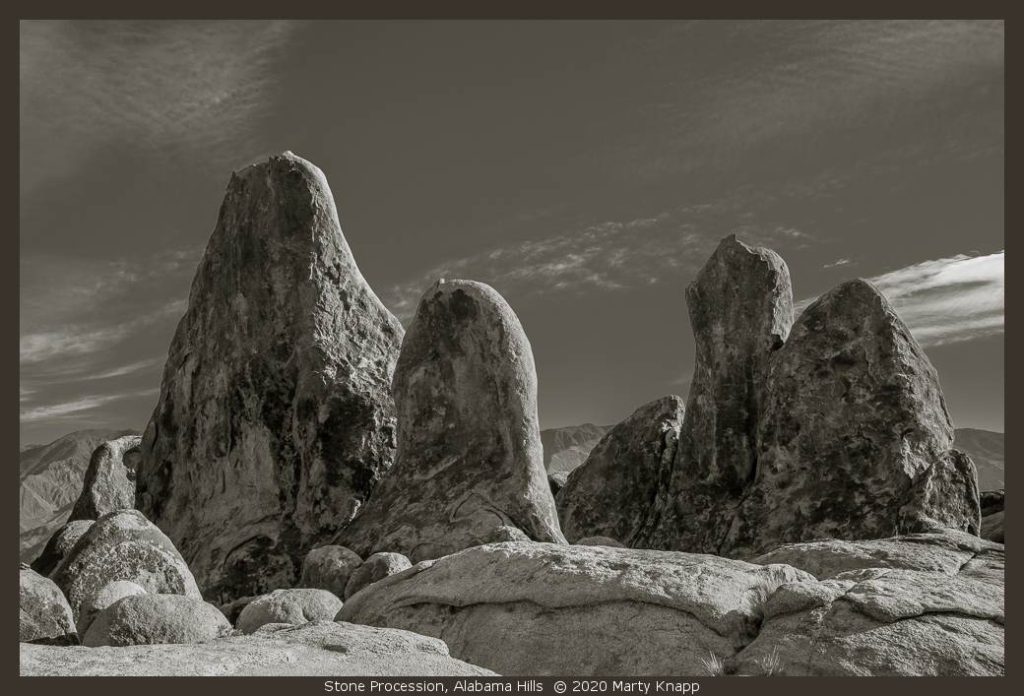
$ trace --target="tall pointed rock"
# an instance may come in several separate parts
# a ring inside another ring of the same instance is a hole
[[[647,527],[633,539],[633,546],[719,553],[738,504],[755,477],[758,423],[770,361],[788,337],[794,314],[790,274],[784,260],[771,249],[748,246],[732,235],[723,239],[685,293],[696,349],[694,372],[668,486],[660,487],[654,503],[656,524]]]
[[[188,309],[172,339],[157,405],[143,437],[137,481],[136,506],[171,538],[191,567],[207,598],[221,602],[290,585],[298,576],[302,558],[310,548],[332,536],[348,522],[393,462],[395,417],[389,387],[403,333],[401,325],[382,305],[359,271],[342,233],[333,197],[321,170],[289,152],[241,170],[231,178],[215,229],[192,284]]]
[[[787,343],[772,360],[759,431],[757,494],[744,500],[743,525],[737,525],[728,544],[735,548],[767,548],[765,540],[798,541],[826,538],[864,539],[945,526],[978,534],[980,521],[976,475],[969,457],[953,449],[953,429],[934,366],[882,294],[867,281],[853,279],[821,296],[803,312]]]
[[[489,286],[472,281],[454,280],[436,282],[423,296],[403,345],[395,374],[393,390],[398,413],[398,453],[394,467],[338,542],[365,556],[382,550],[403,553],[414,561],[436,558],[468,547],[490,542],[528,539],[564,543],[543,462],[536,402],[537,381],[531,347],[515,313],[498,293]]]

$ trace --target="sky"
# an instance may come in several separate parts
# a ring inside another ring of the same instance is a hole
[[[506,297],[522,321],[536,356],[541,427],[618,422],[644,403],[668,393],[686,396],[695,353],[683,291],[723,236],[773,248],[788,262],[799,307],[848,278],[869,278],[886,294],[936,366],[955,425],[1004,430],[1004,26],[1000,21],[457,21],[177,22],[23,21],[20,34],[20,404],[22,444],[43,443],[82,428],[144,428],[156,403],[162,366],[232,170],[288,149],[322,168],[335,195],[345,236],[367,281],[406,326],[421,293],[439,276],[488,282]]]

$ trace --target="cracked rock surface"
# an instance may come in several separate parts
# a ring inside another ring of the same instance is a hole
[[[22,675],[131,676],[437,676],[450,675],[487,676],[492,672],[452,658],[443,642],[408,632],[323,621],[298,626],[268,625],[251,635],[226,637],[199,644],[173,645],[139,645],[123,647],[57,647],[22,644],[19,670]]]
[[[338,619],[371,625],[401,628],[445,640],[454,656],[504,674],[677,675],[701,673],[701,659],[713,652],[731,655],[755,637],[764,600],[778,585],[814,581],[808,573],[783,565],[762,566],[707,555],[602,547],[512,542],[474,547],[434,561],[426,561],[371,585],[352,597],[342,609]]]
[[[441,280],[423,295],[404,341],[395,373],[393,391],[398,414],[398,449],[395,465],[351,524],[336,540],[365,558],[375,552],[398,552],[415,561],[440,557],[482,543],[518,540],[564,542],[543,461],[537,407],[537,381],[531,346],[515,312],[493,288],[472,280]]]
[[[216,226],[191,286],[189,305],[170,346],[157,405],[142,439],[136,506],[166,532],[188,562],[206,596],[219,603],[295,584],[306,551],[327,542],[348,522],[392,464],[394,453],[394,410],[389,388],[403,330],[365,281],[342,234],[333,196],[321,170],[289,152],[235,172],[229,183]]]
[[[819,576],[820,583],[783,585],[767,600],[759,636],[729,661],[729,668],[738,674],[762,674],[766,663],[777,661],[779,674],[833,676],[979,676],[1004,674],[1004,547],[964,533],[948,532],[860,542],[830,541],[791,545],[760,557],[757,562],[790,562]]]
[[[951,532],[858,542],[827,542],[789,545],[749,563],[710,555],[620,548],[520,543],[488,544],[418,565],[381,581],[350,598],[338,616],[342,620],[409,630],[443,639],[455,656],[504,674],[655,675],[706,675],[706,661],[713,653],[731,674],[973,675],[1003,673],[1003,547],[965,533]]]

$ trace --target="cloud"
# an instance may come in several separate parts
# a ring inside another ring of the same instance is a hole
[[[160,358],[152,358],[138,361],[107,370],[96,374],[89,375],[83,378],[87,380],[99,380],[110,379],[135,374],[163,364],[164,360]]]
[[[840,258],[830,263],[824,264],[823,267],[825,269],[838,267],[847,265],[851,263],[851,259],[845,258]]]
[[[67,175],[80,169],[94,153],[106,146],[129,144],[161,157],[177,151],[188,158],[231,160],[251,136],[254,126],[273,101],[272,67],[280,49],[291,39],[296,24],[282,21],[42,21],[21,21],[20,42],[20,103],[22,155],[21,181],[24,194],[48,177]]]
[[[1004,251],[987,255],[972,257],[963,255],[927,261],[881,275],[870,279],[888,299],[922,345],[932,346],[970,340],[1001,333],[1004,329]]]
[[[151,396],[157,393],[159,389],[150,389],[131,393],[82,396],[70,401],[55,403],[36,407],[21,411],[20,418],[22,423],[27,423],[72,416],[101,407],[111,402],[129,398]]]
[[[148,312],[132,320],[95,328],[71,325],[65,328],[24,334],[20,337],[20,362],[23,367],[58,359],[94,354],[106,350],[130,336],[168,318],[180,315],[188,304],[185,300],[171,300],[154,311]]]
[[[738,234],[747,243],[784,248],[803,248],[812,242],[812,236],[791,226],[743,222],[733,200],[724,200],[688,206],[626,221],[607,221],[540,239],[528,240],[455,259],[435,266],[410,281],[397,285],[382,293],[382,300],[403,322],[412,317],[421,294],[438,278],[461,278],[481,281],[491,285],[508,298],[534,297],[556,293],[614,292],[666,282],[685,281],[694,275],[723,237],[730,233]]]
[[[868,279],[882,292],[922,346],[929,347],[972,340],[1002,333],[1004,329],[1004,251],[980,256],[959,255],[926,261],[882,274]],[[808,298],[796,304],[798,314],[811,304],[815,298]]]

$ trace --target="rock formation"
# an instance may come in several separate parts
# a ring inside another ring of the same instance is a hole
[[[113,604],[126,597],[147,594],[146,589],[134,582],[123,580],[116,580],[106,584],[82,603],[79,612],[79,619],[77,623],[80,632],[84,637],[88,632],[89,626],[98,614]]]
[[[138,465],[140,436],[129,435],[102,443],[92,454],[89,466],[86,471],[82,491],[72,510],[69,520],[96,520],[101,516],[117,510],[135,508],[135,485],[136,469]]]
[[[225,617],[216,607],[197,598],[180,595],[154,594],[144,594],[124,597],[97,614],[83,637],[83,645],[91,647],[160,644],[202,643],[231,634],[232,628]]]
[[[24,564],[21,564],[19,582],[19,642],[40,642],[58,644],[73,644],[78,642],[76,627],[72,612],[67,600],[56,584],[51,580],[40,575]]]
[[[697,346],[694,378],[668,485],[661,486],[649,518],[656,521],[629,539],[629,546],[705,552],[742,557],[757,554],[783,543],[824,538],[864,539],[936,528],[962,529],[976,534],[979,527],[976,476],[969,457],[952,448],[952,428],[933,366],[885,299],[866,281],[850,281],[818,298],[791,327],[792,306],[787,267],[774,252],[750,248],[731,237],[725,239],[686,293]],[[606,501],[610,524],[617,521],[618,510],[635,502],[626,497]]]
[[[84,476],[96,448],[105,442],[134,432],[122,430],[83,430],[72,432],[44,446],[30,446],[22,449],[19,456],[20,488],[19,496],[20,558],[22,562],[33,563],[49,540],[67,521],[74,505],[82,492]]]
[[[37,572],[46,576],[50,575],[53,571],[68,554],[77,542],[94,524],[94,520],[75,520],[66,524],[55,532],[47,543],[42,552],[30,566]]]
[[[267,624],[280,623],[296,625],[318,620],[333,620],[342,607],[342,600],[327,590],[298,588],[300,589],[280,589],[268,594],[254,599],[246,605],[239,615],[236,627],[244,633],[248,634]]]
[[[300,582],[301,587],[327,590],[340,598],[344,595],[346,586],[353,572],[363,563],[363,559],[356,553],[342,546],[331,545],[314,548],[307,555],[303,562],[302,571]]]
[[[521,543],[489,544],[416,565],[414,569],[371,585],[347,601],[338,619],[408,630],[444,638],[453,655],[505,674],[572,674],[582,676],[705,675],[705,661],[713,654],[728,674],[755,675],[1001,675],[1004,671],[1003,547],[965,533],[949,531],[864,542],[835,541],[791,545],[759,558],[757,564],[707,555],[648,550]]]
[[[278,676],[489,676],[493,672],[451,658],[443,641],[403,631],[329,622],[309,623],[295,627],[278,625],[268,626],[252,635],[226,637],[200,644],[167,645],[143,645],[97,649],[82,647],[57,647],[22,644],[19,673],[25,676]]]
[[[936,675],[940,676],[1001,675],[1005,672],[1004,639],[1004,546],[987,542],[969,534],[947,530],[940,533],[916,534],[899,538],[864,541],[827,541],[788,545],[758,558],[756,562],[791,564],[816,575],[820,583],[783,585],[767,600],[760,635],[739,654],[730,667],[738,673],[755,674],[770,656],[779,666],[781,674],[799,676]]]
[[[231,177],[216,227],[193,281],[188,308],[173,338],[163,376],[159,400],[144,435],[137,481],[137,506],[177,544],[208,596],[220,602],[294,584],[306,551],[332,538],[350,519],[394,461],[394,413],[389,387],[403,332],[400,324],[383,306],[360,273],[342,233],[332,194],[320,169],[287,152],[239,171]]]
[[[378,552],[370,556],[352,575],[344,591],[344,599],[347,600],[353,595],[365,587],[371,584],[402,571],[412,566],[408,558],[400,554],[388,552]]]
[[[610,537],[632,547],[634,539],[642,539],[657,523],[655,503],[659,490],[669,486],[684,412],[683,400],[676,396],[666,396],[643,406],[605,435],[592,451],[584,464],[572,472],[556,498],[561,527],[567,539],[575,544],[583,537]]]
[[[479,546],[417,566],[367,587],[346,602],[339,620],[403,629],[445,639],[453,655],[504,674],[643,675],[699,674],[699,661],[711,651],[731,654],[757,634],[761,603],[779,584],[814,580],[809,574],[786,566],[760,566],[734,560],[683,553],[541,543],[513,542]]]
[[[121,510],[103,516],[92,525],[52,574],[52,578],[67,598],[77,622],[84,605],[110,582],[121,580],[133,582],[152,594],[178,594],[201,598],[197,585],[188,567],[169,539],[139,512],[134,510]]]
[[[441,280],[424,294],[402,347],[395,374],[393,391],[398,414],[398,450],[395,466],[338,541],[364,557],[376,551],[398,551],[415,561],[439,557],[470,546],[494,541],[525,540],[564,542],[542,461],[536,405],[536,376],[531,347],[516,315],[500,295],[486,284],[461,280]]]

